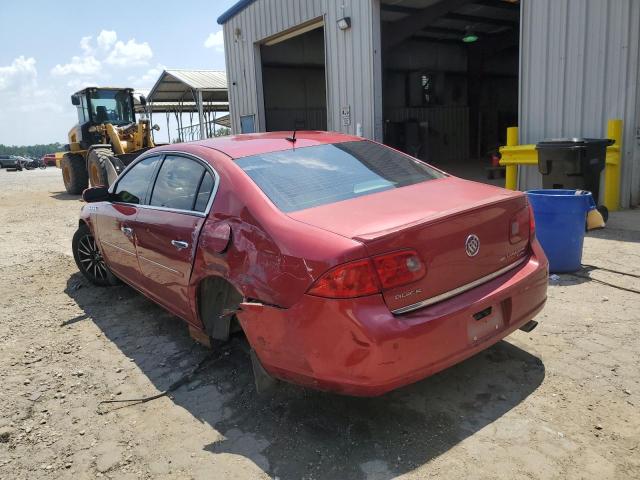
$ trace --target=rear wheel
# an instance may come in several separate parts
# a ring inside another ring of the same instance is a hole
[[[65,154],[61,161],[61,166],[65,188],[68,193],[76,195],[81,194],[88,185],[88,177],[84,160],[82,156],[77,154]]]
[[[112,150],[105,148],[97,148],[91,150],[88,155],[87,164],[89,175],[89,179],[92,186],[109,186],[122,171],[124,166],[120,159],[114,155]]]
[[[75,261],[80,271],[91,283],[101,286],[110,286],[118,284],[118,279],[111,272],[106,264],[91,232],[86,225],[81,225],[73,236],[72,244],[72,248]]]

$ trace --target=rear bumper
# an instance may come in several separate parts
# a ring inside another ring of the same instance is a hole
[[[267,371],[278,378],[314,388],[361,396],[376,396],[417,381],[449,367],[489,347],[531,320],[543,307],[546,301],[548,263],[538,243],[534,241],[531,256],[520,266],[482,285],[442,302],[403,315],[392,315],[380,295],[346,300],[328,300],[306,295],[290,309],[280,309],[259,304],[243,304],[243,311],[239,317],[248,339]],[[479,321],[474,318],[475,313],[492,311]]]

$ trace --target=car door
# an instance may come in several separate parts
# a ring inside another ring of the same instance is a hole
[[[112,189],[112,201],[102,203],[97,207],[94,219],[98,241],[107,264],[113,273],[125,281],[136,286],[140,282],[141,276],[137,256],[134,231],[134,224],[141,204],[145,203],[155,171],[159,164],[161,156],[152,156],[139,161],[126,171]]]
[[[187,320],[192,320],[188,292],[188,287],[199,236],[216,182],[216,175],[212,168],[198,159],[181,155],[167,154],[160,167],[147,205],[141,208],[138,213],[135,230],[138,259],[143,278],[143,286],[146,293],[175,314]]]

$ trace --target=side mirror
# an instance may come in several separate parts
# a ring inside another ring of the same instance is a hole
[[[143,95],[139,95],[139,99],[140,103],[142,106],[146,106],[147,104],[147,100],[145,96]]]
[[[92,203],[106,201],[110,200],[110,194],[107,186],[98,186],[85,189],[82,195],[83,200],[87,203]]]
[[[157,131],[161,130],[160,129],[160,126],[156,124],[155,123],[152,127],[152,130]]]
[[[72,95],[71,97],[71,101],[72,105],[77,106],[81,105],[80,104],[80,98],[76,95]]]

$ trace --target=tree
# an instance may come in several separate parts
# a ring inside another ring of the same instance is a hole
[[[64,146],[59,143],[52,143],[48,144],[41,144],[25,146],[11,146],[0,144],[0,155],[12,155],[39,158],[46,154],[64,150]]]

